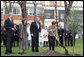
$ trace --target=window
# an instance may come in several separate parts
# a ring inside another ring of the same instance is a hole
[[[60,1],[57,1],[57,6],[60,6]]]
[[[34,15],[34,8],[32,7],[28,7],[27,10],[27,14],[30,15]],[[37,8],[36,11],[36,15],[42,15],[43,13],[43,8]]]
[[[7,8],[5,8],[5,14],[8,14]],[[9,9],[9,8],[8,7],[8,9]]]
[[[34,9],[31,7],[30,6],[27,10],[27,14],[30,15],[34,15]]]
[[[44,15],[45,19],[54,19],[54,10],[44,10]]]
[[[36,3],[40,3],[40,1],[36,1]]]
[[[37,8],[36,13],[36,15],[43,15],[43,8]]]
[[[64,14],[60,14],[60,18],[61,20],[64,19]]]
[[[13,8],[13,14],[20,14],[20,8]]]
[[[50,5],[50,1],[45,1],[45,5]]]
[[[27,1],[27,3],[32,3],[32,1]]]

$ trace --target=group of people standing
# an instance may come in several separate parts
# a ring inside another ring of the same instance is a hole
[[[27,48],[28,50],[28,44],[29,44],[31,48],[32,46],[32,52],[39,52],[39,47],[38,49],[39,46],[42,47],[44,46],[45,48],[45,46],[48,47],[48,41],[49,43],[49,49],[51,50],[55,50],[55,43],[56,41],[56,45],[57,47],[59,43],[58,42],[58,41],[62,44],[60,45],[63,45],[63,37],[66,37],[64,38],[65,40],[65,44],[67,47],[67,38],[71,38],[68,40],[68,44],[70,39],[71,41],[71,45],[73,45],[72,42],[73,38],[72,40],[72,35],[69,33],[65,33],[65,32],[64,28],[63,30],[60,24],[57,29],[56,24],[56,23],[54,20],[48,28],[47,27],[46,25],[44,28],[43,28],[40,22],[39,23],[40,19],[36,17],[34,21],[35,22],[30,23],[32,24],[26,22],[28,21],[25,19],[22,20],[22,24],[20,24],[20,25],[16,27],[16,23],[15,25],[12,19],[12,15],[13,14],[9,13],[8,17],[9,15],[8,19],[5,20],[4,26],[5,30],[6,44],[6,50],[5,54],[11,54],[12,52],[12,40],[14,40],[14,35],[15,37],[16,38],[20,41],[17,41],[18,44],[16,45],[20,47],[20,51],[17,53],[22,54],[24,54],[24,52]],[[55,39],[57,38],[60,40],[57,40]],[[68,35],[70,36],[67,36]]]
[[[12,13],[9,13],[8,16],[9,17],[5,20],[4,25],[5,30],[5,34],[6,42],[5,40],[6,44],[6,50],[5,54],[11,54],[12,52],[12,43],[16,41],[12,41],[16,39],[13,38],[18,38],[19,39],[19,45],[20,49],[18,53],[19,54],[23,54],[26,49],[28,49],[28,39],[30,43],[33,43],[29,45],[32,46],[32,52],[39,52],[38,48],[39,44],[38,46],[39,40],[39,35],[40,33],[38,32],[41,32],[41,25],[39,21],[41,19],[36,18],[34,22],[31,23],[30,28],[30,29],[27,28],[28,24],[26,19],[22,19],[21,25],[20,23],[18,29],[16,28],[16,24],[14,24],[12,17]],[[28,29],[30,32],[31,33],[28,33]],[[31,37],[29,40],[30,35]],[[2,35],[1,37],[3,38]],[[18,33],[17,34],[17,32],[18,32]],[[2,34],[2,33],[1,32],[1,34]],[[18,36],[19,36],[20,37],[18,37]]]

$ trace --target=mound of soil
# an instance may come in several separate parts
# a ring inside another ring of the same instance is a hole
[[[73,56],[72,54],[68,54],[68,55],[60,53],[56,51],[48,50],[45,51],[40,53],[39,53],[33,56]],[[81,56],[80,54],[74,54],[74,56]]]

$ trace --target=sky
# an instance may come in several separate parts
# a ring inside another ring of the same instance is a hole
[[[83,7],[83,1],[74,1],[73,5],[74,7],[74,5]],[[1,1],[1,8],[3,8],[4,4],[3,5],[3,1]]]

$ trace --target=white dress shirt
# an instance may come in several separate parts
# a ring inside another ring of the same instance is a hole
[[[35,22],[37,23],[38,30],[39,28],[39,23]]]
[[[9,16],[9,18],[12,23],[12,20]]]

